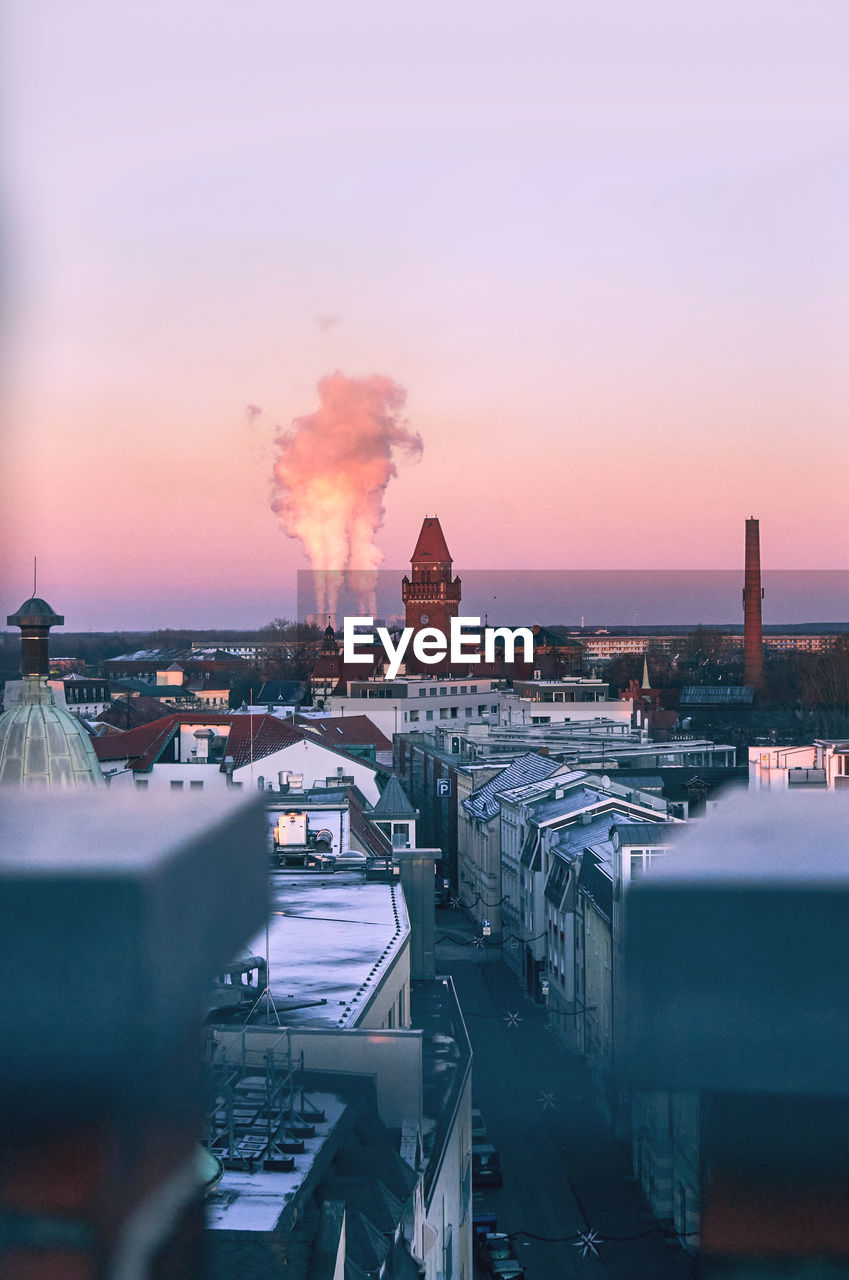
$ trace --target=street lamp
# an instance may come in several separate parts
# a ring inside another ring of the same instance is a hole
[[[540,990],[542,999],[546,1008],[545,1025],[546,1029],[550,1028],[549,1007],[548,1003],[549,997],[549,992],[550,988],[548,979],[542,977],[540,984]]]

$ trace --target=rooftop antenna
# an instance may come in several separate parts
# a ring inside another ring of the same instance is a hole
[[[253,788],[254,780],[253,723],[253,713],[252,709],[253,701],[253,691],[251,687],[250,694],[251,707],[249,709],[249,727],[250,749],[250,782],[251,788]]]
[[[37,591],[37,556],[33,556],[33,597],[36,597]]]
[[[279,1016],[270,987],[270,957],[269,934],[269,919],[267,915],[265,926],[265,987],[249,1010],[243,1025],[247,1024],[264,999],[265,1003],[265,1015],[266,1023],[271,1024],[271,1014],[273,1013],[278,1026],[281,1025]],[[284,914],[276,912],[273,914]]]

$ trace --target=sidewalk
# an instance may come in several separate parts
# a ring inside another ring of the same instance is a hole
[[[516,974],[492,951],[474,946],[475,930],[460,910],[437,910],[437,971],[453,975],[475,1054],[473,1069],[473,1104],[482,1111],[504,1166],[504,1188],[475,1195],[475,1212],[491,1208],[498,1214],[500,1230],[530,1233],[517,1236],[518,1251],[531,1280],[601,1280],[685,1280],[694,1274],[693,1263],[674,1238],[669,1240],[651,1214],[631,1171],[627,1155],[616,1143],[595,1104],[586,1065],[581,1058],[565,1050],[546,1025],[546,1012],[527,997]],[[550,1244],[531,1237],[559,1238],[593,1230],[603,1239],[585,1258],[573,1239]]]

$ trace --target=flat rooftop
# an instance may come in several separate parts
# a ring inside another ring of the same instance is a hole
[[[295,1155],[295,1167],[290,1171],[271,1171],[225,1170],[214,1190],[206,1199],[206,1229],[246,1232],[274,1231],[286,1211],[290,1202],[301,1188],[313,1167],[319,1154],[349,1104],[338,1094],[309,1091],[309,1101],[324,1115],[324,1119],[314,1121],[315,1134],[303,1139],[304,1151]]]
[[[283,871],[271,873],[271,911],[268,930],[269,987],[280,1025],[288,1027],[353,1027],[409,937],[409,920],[400,884],[366,881],[361,872],[316,874]],[[246,1009],[215,1012],[212,1022],[229,1025],[245,1021]],[[266,956],[265,930],[247,946],[244,955]],[[264,1000],[251,1018],[252,1022],[268,1022]]]

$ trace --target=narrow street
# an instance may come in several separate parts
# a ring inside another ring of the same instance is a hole
[[[594,1104],[589,1076],[583,1060],[565,1050],[546,1027],[546,1014],[525,994],[515,973],[499,958],[500,952],[480,950],[472,945],[473,930],[460,910],[437,909],[437,972],[453,976],[473,1047],[473,1105],[483,1113],[493,1143],[500,1151],[504,1174],[503,1188],[474,1191],[474,1213],[496,1212],[499,1230],[532,1233],[516,1237],[516,1250],[531,1280],[654,1280],[686,1280],[693,1275],[693,1264],[674,1239],[664,1238],[631,1174],[630,1166]],[[597,1256],[572,1241],[546,1242],[588,1231],[598,1234]]]

